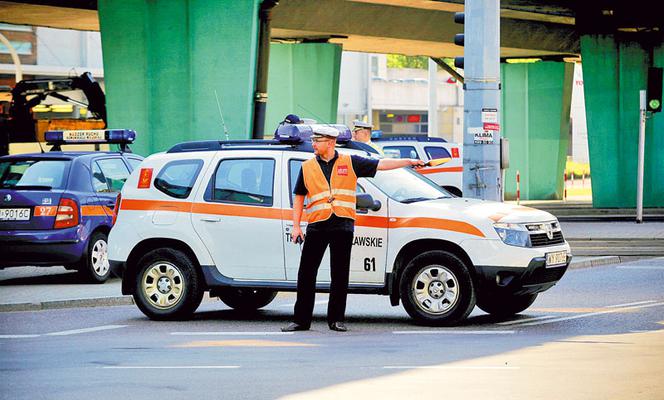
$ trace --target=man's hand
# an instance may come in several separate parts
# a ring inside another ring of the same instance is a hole
[[[301,243],[304,241],[304,235],[300,226],[298,225],[293,227],[292,235],[291,235],[293,243]],[[301,240],[298,242],[298,238]]]
[[[419,159],[410,159],[411,165],[413,167],[416,169],[418,169],[426,166],[426,163],[423,161]]]

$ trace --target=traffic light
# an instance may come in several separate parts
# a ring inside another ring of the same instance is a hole
[[[462,12],[456,12],[454,15],[454,22],[463,25],[465,22],[465,14]],[[454,39],[454,43],[459,46],[464,46],[464,33],[460,33],[455,35]],[[463,69],[464,67],[464,57],[454,57],[454,66]]]
[[[648,77],[646,99],[646,110],[652,112],[660,112],[662,109],[662,96],[663,74],[663,69],[659,67],[650,67],[648,70]]]

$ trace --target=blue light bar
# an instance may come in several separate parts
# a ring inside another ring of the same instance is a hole
[[[310,139],[313,134],[313,128],[317,125],[299,124],[283,124],[285,125],[280,125],[275,133],[275,138],[281,142],[286,143],[301,143]],[[325,126],[339,130],[339,135],[337,138],[337,143],[346,143],[352,139],[352,135],[350,129],[346,126],[342,124],[325,124]]]
[[[121,144],[127,144],[132,143],[135,139],[136,135],[135,131],[127,129],[113,129],[109,130],[77,130],[47,131],[45,134],[45,139],[48,144],[94,144],[98,143]]]

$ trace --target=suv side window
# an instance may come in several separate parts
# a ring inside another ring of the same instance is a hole
[[[114,158],[110,159],[100,159],[96,161],[96,163],[100,169],[107,186],[106,190],[97,190],[97,182],[94,182],[102,177],[94,175],[93,182],[97,191],[102,191],[119,192],[122,188],[130,173],[128,169],[122,160],[118,158]],[[95,171],[93,170],[93,176]]]
[[[143,161],[135,158],[128,158],[130,157],[126,158],[126,159],[131,167],[132,170],[134,170],[138,168],[138,167],[142,162]]]
[[[304,160],[298,159],[291,159],[289,162],[289,182],[290,204],[292,208],[295,195],[294,195],[293,191],[303,164]],[[306,204],[306,198],[305,201]]]
[[[225,159],[220,162],[214,176],[214,184],[212,194],[212,201],[218,201],[256,205],[271,206],[273,203],[273,190],[275,166],[275,159]]]
[[[412,146],[384,146],[383,150],[386,156],[394,158],[404,158],[419,159],[416,149]]]
[[[425,147],[424,149],[427,155],[430,159],[450,158],[452,157],[451,155],[446,148],[442,147]]]
[[[182,160],[172,161],[166,164],[161,170],[154,181],[155,187],[162,192],[172,197],[183,199],[188,197],[192,190],[197,177],[203,164],[203,160]]]

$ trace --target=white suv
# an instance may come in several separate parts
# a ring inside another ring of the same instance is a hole
[[[450,160],[442,165],[423,168],[417,171],[457,197],[461,197],[462,191],[463,158],[462,145],[448,142],[441,138],[428,137],[424,135],[407,135],[403,136],[385,137],[371,139],[375,144],[381,147],[386,157],[399,158],[413,158],[420,159],[426,162],[446,158]]]
[[[148,156],[122,189],[116,222],[109,236],[109,257],[112,269],[123,273],[122,292],[132,294],[138,307],[151,319],[188,318],[198,307],[206,290],[234,309],[251,310],[266,306],[279,291],[295,291],[301,247],[291,241],[293,188],[303,161],[314,156],[310,141],[311,125],[283,126],[273,140],[183,142],[166,152]],[[409,168],[390,171],[379,171],[374,178],[361,178],[358,182],[356,230],[351,260],[349,292],[387,295],[395,306],[402,302],[407,312],[420,323],[438,326],[456,324],[466,318],[475,305],[492,314],[509,315],[525,310],[541,292],[553,286],[563,276],[571,259],[570,248],[563,238],[558,221],[551,214],[534,209],[493,202],[453,197]],[[340,131],[338,152],[374,156],[369,146],[351,141],[348,127],[335,125]],[[329,258],[327,254],[318,273],[317,290],[325,293],[330,287]]]

